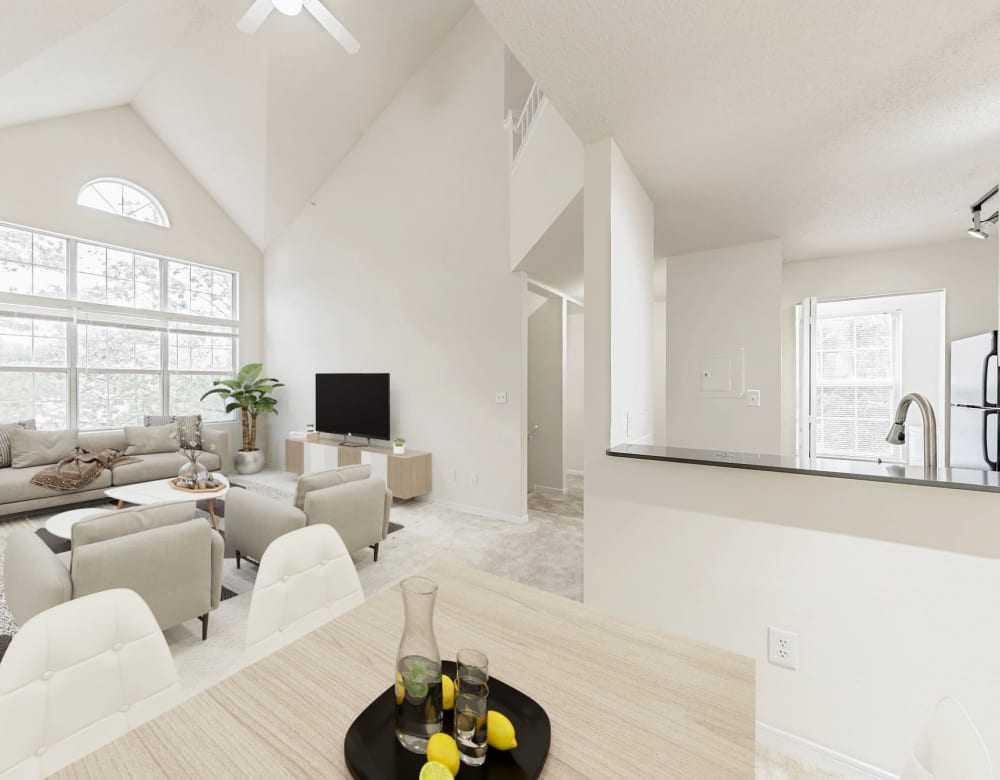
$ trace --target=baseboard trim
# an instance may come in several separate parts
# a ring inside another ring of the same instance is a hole
[[[537,492],[552,495],[564,496],[568,494],[568,489],[545,486],[536,484],[533,488],[533,492]]]
[[[528,515],[520,516],[460,503],[448,500],[435,498],[431,498],[430,501],[435,504],[440,506],[491,519],[495,519],[517,524],[522,524],[528,522]]]
[[[571,476],[584,477],[584,472],[581,468],[580,470],[574,469],[567,469],[566,472],[567,476]]]
[[[840,775],[849,780],[898,780],[898,775],[781,729],[757,720],[756,725],[758,742],[792,757],[803,761],[819,769]]]

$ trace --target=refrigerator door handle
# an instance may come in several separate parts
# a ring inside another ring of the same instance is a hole
[[[1000,405],[1000,398],[996,398],[991,401],[988,397],[988,391],[991,362],[997,361],[998,365],[998,369],[1000,369],[1000,362],[995,351],[985,357],[983,368],[982,383],[982,406],[991,407]],[[1000,394],[1000,388],[997,393]]]
[[[990,416],[1000,413],[998,409],[986,410],[983,415],[982,428],[982,448],[984,460],[992,471],[998,470],[998,462],[989,457],[989,439],[988,434],[989,420]],[[1000,418],[998,418],[998,424],[1000,424]]]

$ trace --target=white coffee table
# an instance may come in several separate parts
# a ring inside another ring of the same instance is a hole
[[[206,500],[213,528],[219,530],[215,512],[215,500],[225,496],[229,488],[229,482],[220,472],[211,475],[224,485],[214,492],[187,492],[174,488],[171,484],[171,479],[164,479],[110,488],[104,492],[106,496],[117,501],[119,510],[125,504],[145,505],[166,502],[181,502],[195,500]]]
[[[65,511],[54,515],[45,522],[45,529],[53,535],[67,540],[71,539],[73,525],[85,519],[108,512],[110,508],[85,508]]]

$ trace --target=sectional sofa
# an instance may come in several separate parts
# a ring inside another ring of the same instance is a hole
[[[111,470],[106,470],[93,482],[80,491],[70,492],[38,486],[31,483],[31,477],[46,466],[42,465],[23,468],[0,467],[0,519],[12,514],[76,504],[101,498],[109,487],[175,477],[184,461],[184,457],[177,451],[139,455],[141,462],[122,465]],[[198,460],[208,469],[228,474],[232,472],[232,453],[228,430],[206,425],[202,431],[202,445],[204,452]],[[77,446],[93,451],[114,448],[124,452],[126,448],[125,432],[121,430],[78,433]]]

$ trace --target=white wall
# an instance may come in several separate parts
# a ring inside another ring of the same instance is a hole
[[[1000,669],[995,648],[999,645],[1000,541],[995,524],[1000,498],[994,494],[605,457],[611,413],[610,204],[613,194],[602,166],[609,140],[587,147],[585,262],[587,293],[586,392],[587,428],[584,559],[585,603],[620,617],[715,644],[757,660],[757,718],[761,721],[860,759],[898,772],[912,737],[937,700],[947,693],[962,698],[990,745],[1000,745]],[[800,669],[793,672],[766,664],[766,634],[769,623],[799,633]]]
[[[232,270],[239,273],[240,361],[246,363],[262,358],[263,328],[261,289],[261,253],[136,113],[129,107],[118,107],[0,129],[0,169],[5,173],[0,191],[0,220]],[[80,186],[97,177],[116,177],[132,180],[156,196],[167,212],[172,226],[166,229],[77,205],[76,201]],[[234,452],[240,445],[238,424],[229,425]]]
[[[514,269],[570,203],[583,186],[583,144],[551,103],[545,100],[536,116],[528,136],[510,173],[510,268]]]
[[[795,454],[795,305],[808,296],[815,296],[821,300],[942,289],[946,290],[946,313],[945,334],[946,346],[955,340],[997,328],[998,294],[998,249],[996,237],[985,241],[963,239],[945,243],[785,264],[783,271],[781,315],[782,371],[782,454]],[[942,409],[935,408],[939,421],[947,416]],[[950,368],[946,347],[946,378]],[[949,403],[947,382],[944,406]]]
[[[564,465],[567,473],[582,474],[584,467],[584,431],[585,427],[584,390],[584,356],[585,344],[584,340],[585,314],[583,308],[570,303],[568,307],[566,330],[566,376],[564,392]]]
[[[653,238],[653,209],[651,200],[626,162],[617,146],[612,142],[609,152],[611,199],[610,214],[610,248],[613,260],[610,270],[611,344],[611,383],[612,415],[610,422],[611,443],[652,443],[653,427]]]
[[[780,324],[782,256],[781,241],[774,240],[666,258],[666,325],[665,438],[656,442],[672,446],[749,452],[778,453],[780,444],[781,364]],[[725,397],[701,392],[701,372],[704,359],[731,357],[733,392],[740,392],[738,348],[742,348],[747,388],[761,391],[761,407],[748,407],[744,397]]]
[[[563,429],[564,332],[563,311],[563,298],[551,297],[530,315],[528,322],[528,431],[538,427],[528,442],[527,466],[529,491],[540,488],[561,491],[565,488],[563,453],[564,436]]]
[[[285,413],[271,422],[274,460],[287,430],[300,429],[314,418],[314,373],[324,371],[388,371],[392,375],[391,419],[393,434],[406,437],[410,448],[433,452],[434,498],[517,518],[524,516],[526,499],[523,476],[522,277],[510,273],[508,218],[509,164],[506,135],[499,115],[504,93],[504,50],[501,42],[474,8],[464,17],[375,122],[292,225],[267,252],[265,260],[267,334],[266,353],[270,370],[286,382]],[[508,404],[495,404],[496,391],[508,393]]]
[[[653,442],[659,444],[668,442],[667,421],[667,306],[665,301],[656,300],[653,304],[653,421],[654,428],[653,435]]]

